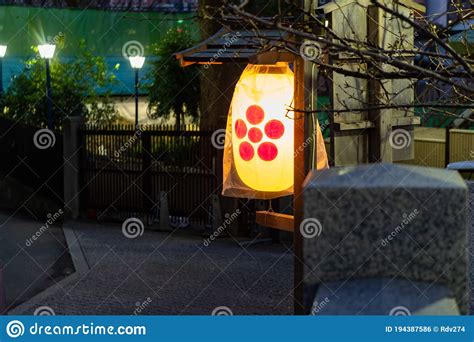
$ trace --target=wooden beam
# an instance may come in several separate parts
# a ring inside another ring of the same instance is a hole
[[[304,271],[303,238],[300,229],[300,225],[303,220],[304,213],[303,206],[303,190],[302,186],[306,175],[305,153],[298,152],[301,146],[305,146],[305,113],[294,112],[294,147],[295,151],[294,156],[294,194],[293,198],[294,216],[294,228],[293,232],[294,254],[294,311],[295,315],[301,315],[305,314],[304,296]],[[294,65],[295,87],[294,104],[296,109],[306,109],[305,100],[305,62],[301,57],[297,57]]]
[[[412,0],[399,0],[398,2],[402,5],[406,7],[416,11],[422,14],[426,12],[426,6],[423,5]]]
[[[256,222],[260,225],[266,227],[284,231],[293,232],[294,230],[294,216],[285,214],[278,213],[267,211],[256,211]]]
[[[363,121],[349,122],[344,122],[334,123],[334,128],[338,131],[358,130],[363,129],[373,128],[375,126],[371,121],[365,120],[361,120]]]
[[[368,119],[374,124],[374,128],[368,131],[368,159],[369,163],[380,162],[393,162],[393,153],[392,148],[388,141],[391,131],[392,109],[370,109],[368,112]],[[381,30],[380,25],[382,13],[380,8],[374,5],[370,5],[367,10],[367,30],[368,34],[367,38],[368,42],[375,46],[380,47],[381,42],[380,35]],[[380,100],[382,97],[382,91],[381,80],[371,78],[368,82],[368,98],[369,106],[376,107],[380,105]],[[368,63],[368,69],[374,72],[379,66]]]
[[[392,126],[392,127],[401,126],[407,126],[420,125],[421,123],[421,118],[417,116],[408,116],[406,117],[392,118],[391,122]]]
[[[249,62],[252,64],[265,64],[270,65],[275,64],[279,62],[294,62],[295,58],[293,54],[287,52],[275,51],[265,51],[267,52],[259,53],[257,54],[251,57],[250,56]]]
[[[187,67],[191,65],[195,64],[195,62],[190,62],[186,61],[183,59],[179,59],[180,66],[183,68]]]
[[[346,122],[342,122],[334,123],[334,126],[337,131],[345,131],[365,129],[374,128],[375,124],[371,121],[367,120],[360,120],[362,121]],[[406,117],[392,118],[391,123],[392,127],[401,126],[406,126],[421,125],[421,118],[414,116],[410,116]]]

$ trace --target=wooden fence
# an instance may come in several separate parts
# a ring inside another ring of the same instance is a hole
[[[134,215],[156,216],[160,205],[160,194],[166,194],[170,216],[185,219],[194,224],[207,225],[211,214],[211,196],[218,193],[217,187],[218,173],[216,166],[218,153],[223,153],[211,143],[213,130],[201,131],[195,126],[187,126],[177,132],[172,126],[148,126],[144,129],[136,131],[130,126],[115,126],[107,127],[85,126],[81,132],[82,146],[81,187],[82,191],[81,200],[82,210],[99,218],[113,218],[122,219]]]
[[[430,167],[445,168],[447,164],[452,162],[474,160],[474,130],[456,129],[450,129],[448,143],[449,151],[448,155],[446,149],[446,140],[445,136],[441,138],[434,138],[418,137],[415,130],[415,137],[412,142],[414,145],[414,150],[415,158],[411,160],[396,162],[398,163]],[[330,151],[330,144],[327,138],[325,142],[326,151]]]
[[[417,138],[416,135],[414,140],[415,156],[414,160],[403,162],[404,163],[422,166],[444,168],[449,163],[460,161],[474,160],[474,131],[470,130],[454,129],[449,129],[449,139],[437,139]],[[446,150],[448,145],[449,153]]]

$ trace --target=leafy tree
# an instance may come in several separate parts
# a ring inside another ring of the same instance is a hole
[[[199,115],[199,110],[200,90],[198,72],[197,68],[193,66],[185,69],[180,66],[178,61],[174,58],[173,54],[193,46],[195,42],[188,28],[184,27],[179,29],[173,28],[168,31],[154,48],[154,54],[159,58],[153,64],[153,68],[150,74],[151,83],[148,87],[149,95],[149,115],[153,118],[168,118],[173,114],[176,118],[176,126],[179,130],[185,115],[197,119]]]
[[[80,53],[72,60],[60,59],[61,42],[58,43],[58,56],[51,60],[52,108],[55,127],[60,128],[64,119],[70,116],[84,116],[87,121],[102,124],[114,122],[116,112],[108,90],[115,80],[115,76],[107,71],[107,67],[104,58],[95,56],[85,49],[84,41],[81,41]],[[23,72],[12,79],[10,86],[4,94],[2,115],[12,119],[39,126],[45,126],[47,122],[46,105],[46,74],[44,61],[37,57],[26,62],[26,66]],[[37,48],[33,46],[33,49],[38,57]],[[105,92],[99,93],[99,89],[105,89]]]

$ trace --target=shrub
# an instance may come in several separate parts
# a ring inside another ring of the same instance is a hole
[[[156,46],[154,46],[154,54],[159,58],[154,62],[150,76],[151,82],[148,87],[149,95],[149,114],[151,118],[168,118],[172,115],[175,115],[177,125],[183,124],[184,115],[197,119],[199,115],[199,105],[200,95],[199,76],[197,68],[193,66],[186,68],[181,67],[173,54],[193,46],[195,42],[188,28],[185,27],[176,29],[170,29]]]
[[[94,56],[85,49],[84,41],[81,41],[80,53],[73,59],[61,58],[61,42],[58,43],[57,56],[51,60],[52,110],[55,127],[60,128],[64,119],[70,116],[84,116],[87,121],[102,124],[112,123],[115,119],[115,108],[110,98],[110,87],[115,81],[115,77],[112,73],[108,73],[105,58]],[[37,57],[27,61],[23,72],[13,78],[9,87],[4,94],[2,115],[9,118],[38,126],[43,126],[47,125],[46,98],[46,77],[45,62]],[[33,51],[38,55],[37,47],[32,47]]]

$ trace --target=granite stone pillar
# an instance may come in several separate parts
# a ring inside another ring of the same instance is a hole
[[[380,278],[407,281],[412,284],[410,295],[424,296],[424,291],[416,282],[422,282],[430,286],[444,286],[453,294],[462,314],[467,314],[469,310],[468,263],[468,208],[466,184],[457,172],[440,169],[379,163],[351,167],[337,168],[311,172],[304,183],[304,220],[300,228],[304,237],[305,289],[328,289],[328,283]],[[331,288],[332,293],[337,296],[338,288]],[[377,314],[388,314],[382,309]]]

